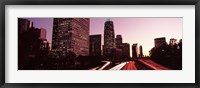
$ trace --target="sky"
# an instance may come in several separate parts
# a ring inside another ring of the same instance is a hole
[[[90,18],[90,35],[99,34],[101,34],[102,35],[102,41],[103,39],[104,29],[104,24],[107,19],[109,19],[113,21],[114,25],[115,37],[119,34],[123,36],[122,37],[123,43],[129,43],[130,45],[130,54],[132,57],[131,53],[132,53],[131,47],[133,43],[137,43],[139,48],[140,45],[142,45],[144,55],[149,55],[149,51],[154,47],[154,40],[155,38],[164,37],[166,38],[166,42],[169,43],[170,38],[175,38],[178,42],[181,38],[182,40],[182,33],[183,19],[179,17],[171,18],[150,18],[146,17],[140,18],[121,18],[123,17],[117,18],[110,18],[101,17],[97,18]],[[53,22],[53,18],[25,18],[34,22],[33,26],[37,28],[45,28],[47,31],[47,39],[51,44],[52,38]],[[102,42],[102,46],[103,45],[103,41]]]

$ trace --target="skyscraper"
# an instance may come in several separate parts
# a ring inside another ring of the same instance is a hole
[[[109,59],[113,57],[111,57],[112,55],[111,56],[112,52],[112,51],[115,47],[115,39],[114,26],[113,21],[109,20],[108,19],[105,23],[104,30],[104,44],[103,51],[103,55]]]
[[[137,59],[138,50],[137,49],[137,43],[136,43],[132,45],[132,57],[133,59]]]
[[[143,57],[143,52],[142,45],[140,45],[139,48],[140,52],[139,57]]]
[[[101,34],[97,35],[90,35],[90,41],[89,46],[90,44],[89,48],[90,56],[101,56]]]
[[[72,53],[72,54],[85,56],[89,55],[89,18],[54,18],[53,23],[53,28],[52,45],[52,53],[55,59],[56,58],[65,58],[68,54]]]

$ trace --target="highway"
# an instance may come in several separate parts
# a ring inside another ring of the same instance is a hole
[[[135,61],[133,61],[126,63],[126,65],[120,70],[137,70],[137,67],[135,65]]]
[[[97,66],[93,68],[89,69],[90,70],[107,70],[108,68],[109,66],[110,68],[111,62],[109,61],[102,61],[102,63],[105,63],[101,66]]]
[[[158,64],[158,63],[155,62],[149,59],[140,59],[136,61],[130,61],[122,62],[116,65],[112,65],[114,64],[110,61],[102,61],[102,63],[105,63],[101,66],[99,66],[89,69],[90,70],[172,70],[168,68]]]
[[[158,64],[155,62],[149,59],[139,59],[140,62],[151,68],[155,70],[172,70],[170,69]]]
[[[123,62],[119,64],[108,70],[120,70],[125,66],[127,62]]]
[[[107,70],[107,69],[111,64],[111,62],[109,61],[102,61],[106,63],[100,68],[97,70]]]

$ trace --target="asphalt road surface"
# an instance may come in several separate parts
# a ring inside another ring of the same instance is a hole
[[[132,61],[127,63],[126,64],[121,70],[137,70],[136,65],[135,67],[135,63],[136,62]]]

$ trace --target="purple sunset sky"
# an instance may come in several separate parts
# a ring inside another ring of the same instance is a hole
[[[162,37],[166,37],[166,42],[169,43],[169,39],[171,38],[175,38],[178,42],[181,38],[182,40],[182,31],[183,19],[181,18],[109,18],[110,19],[114,22],[114,26],[115,36],[118,34],[121,34],[123,39],[123,43],[128,43],[131,45],[130,46],[134,43],[138,43],[138,46],[142,44],[144,56],[145,55],[149,55],[149,50],[154,47],[154,38]],[[27,19],[34,22],[34,27],[41,28],[45,28],[47,31],[47,39],[51,44],[52,39],[53,19],[54,18],[25,18]],[[90,35],[97,34],[101,34],[103,39],[104,29],[104,23],[108,18],[102,17],[100,18],[90,18]],[[130,48],[131,52],[130,53],[132,52],[131,47]],[[103,43],[103,41],[102,40],[102,45]]]

